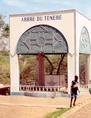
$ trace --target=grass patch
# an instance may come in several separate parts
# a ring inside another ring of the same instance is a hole
[[[60,108],[60,109],[51,113],[49,113],[43,118],[56,118],[60,116],[61,118],[61,115],[70,109],[71,108]]]

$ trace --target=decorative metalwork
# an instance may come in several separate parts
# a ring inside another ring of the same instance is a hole
[[[41,52],[46,54],[59,53],[67,53],[68,51],[68,46],[65,38],[62,33],[53,27],[45,25],[38,25],[36,26],[35,26],[29,29],[23,33],[18,42],[16,51],[18,55],[19,54],[36,54]]]
[[[80,39],[80,44],[79,51],[80,53],[91,54],[91,44],[89,35],[88,31],[86,27],[83,27],[81,32]]]

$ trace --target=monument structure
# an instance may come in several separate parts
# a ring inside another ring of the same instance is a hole
[[[70,10],[57,11],[49,12],[32,13],[24,14],[18,14],[10,15],[10,67],[11,87],[11,93],[12,95],[16,95],[21,93],[22,90],[22,92],[26,89],[21,89],[20,84],[20,80],[19,59],[19,55],[35,55],[38,66],[37,73],[37,83],[33,89],[32,87],[32,90],[36,90],[45,92],[47,87],[46,79],[50,82],[46,76],[45,78],[44,70],[45,66],[44,65],[44,58],[48,55],[62,55],[62,59],[66,54],[67,64],[67,68],[66,79],[64,75],[61,76],[58,74],[50,78],[53,78],[53,82],[51,81],[52,83],[57,81],[58,80],[62,80],[61,78],[63,77],[65,81],[67,78],[67,90],[69,94],[70,92],[70,86],[71,82],[74,78],[75,75],[79,76],[79,85],[84,87],[88,87],[89,82],[91,79],[91,20],[90,20],[82,14],[75,10],[76,9],[72,9]],[[49,86],[48,91],[53,91],[53,86],[57,92],[57,89],[59,92],[59,87],[61,88],[62,86],[60,81],[60,85],[56,84],[56,89],[53,85],[51,89],[51,84],[47,85]],[[61,79],[57,79],[59,75]],[[30,90],[31,91],[31,88],[29,88],[28,91]],[[41,88],[38,87],[41,86]],[[58,85],[58,90],[57,88]]]

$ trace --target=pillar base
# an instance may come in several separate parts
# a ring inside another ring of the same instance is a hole
[[[11,92],[10,95],[13,96],[20,96],[24,95],[24,92]]]

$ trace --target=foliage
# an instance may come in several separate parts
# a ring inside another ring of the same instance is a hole
[[[53,73],[51,74],[57,74],[57,70],[59,65],[59,63],[61,59],[61,55],[48,55],[48,57],[51,62],[53,66]],[[48,74],[50,73],[51,69],[50,65],[46,59],[45,62],[45,73]],[[62,65],[66,65],[65,66],[67,65],[67,57],[65,55],[65,57],[61,64],[63,64],[60,66],[62,67]],[[64,70],[61,68],[60,67],[60,73],[67,70],[64,69]]]
[[[3,36],[7,37],[8,35],[9,37],[9,25],[7,24],[6,23],[3,27]]]
[[[19,59],[20,71],[20,83],[22,84],[26,84],[30,82],[31,81],[36,79],[36,74],[37,68],[38,68],[36,64],[37,64],[36,60],[36,56],[30,55],[19,55]],[[61,57],[60,55],[55,55],[57,56],[53,55],[47,55],[48,58],[51,62],[53,66],[53,73],[51,74],[56,74],[57,72],[57,70]],[[44,58],[45,60],[45,74],[47,74],[47,75],[51,73],[51,66],[46,58]],[[65,60],[61,63],[64,64],[66,65],[67,62],[66,61],[67,58],[65,56],[66,59],[63,59]],[[63,68],[65,69],[61,68],[61,71],[62,73],[64,70],[65,74],[67,69]]]
[[[0,28],[2,32],[0,32],[1,34],[1,36],[8,37],[9,35],[9,25],[4,22],[4,16],[2,15],[0,15]]]
[[[8,33],[9,31],[9,25],[7,24],[5,24],[3,28],[3,31]]]
[[[20,82],[23,83],[25,82],[26,83],[36,79],[36,75],[37,67],[36,62],[37,64],[36,60],[36,56],[30,55],[22,55],[20,56],[19,54],[19,59],[20,75]],[[0,83],[6,84],[10,84],[10,65],[9,52],[7,51],[1,51],[0,54]],[[58,67],[59,62],[61,58],[61,56],[59,55],[47,55],[47,56],[50,60],[52,63],[54,68],[53,73],[54,74],[55,74]],[[67,57],[65,57],[60,68],[60,72],[61,74],[65,74],[66,73],[67,75],[67,70],[65,66],[66,64],[67,66]],[[47,74],[49,74],[51,69],[50,65],[46,59],[45,60],[45,74],[49,75]],[[86,62],[85,60],[87,59],[82,55],[81,57],[80,55],[80,66]]]
[[[3,19],[3,17],[4,16],[0,15],[0,28],[2,28],[5,23]]]
[[[19,55],[19,59],[20,75],[20,83],[25,84],[26,82],[26,84],[30,82],[31,81],[35,80],[36,78],[36,73],[38,66],[37,68],[36,62],[37,64],[36,60],[36,56],[30,55]],[[9,84],[10,82],[10,69],[9,56],[9,52],[3,51],[1,51],[0,54],[0,82],[5,84]],[[60,57],[60,55],[55,55],[57,56],[53,55],[49,55],[48,57],[52,63],[54,67],[54,71],[53,74],[55,74],[59,63]],[[46,59],[45,60],[45,74],[49,74],[50,73],[50,69],[51,69],[50,65]],[[66,63],[66,61],[62,62],[65,63]]]
[[[36,59],[35,61],[36,57],[37,56],[25,55],[22,55],[20,56],[19,57],[20,72],[20,82],[21,84],[25,84],[31,81],[32,80],[34,80],[36,75],[35,76],[36,66]]]
[[[0,83],[5,84],[9,84],[10,82],[10,71],[9,73],[10,69],[9,56],[9,52],[5,52],[4,51],[0,52]]]

